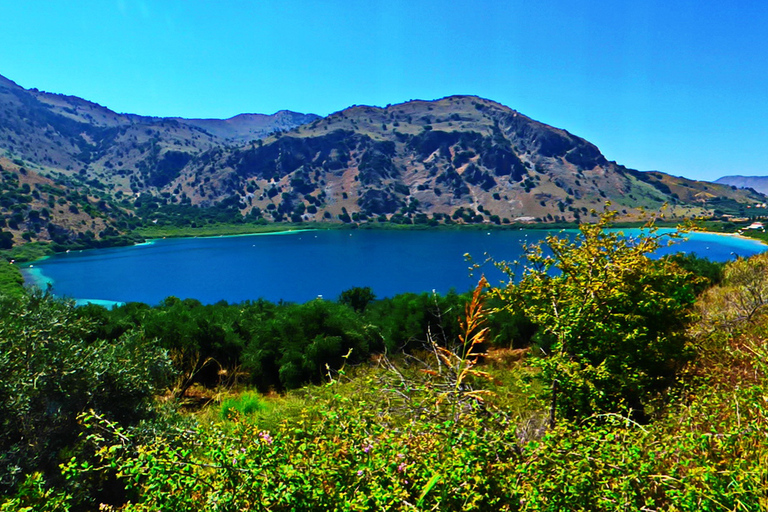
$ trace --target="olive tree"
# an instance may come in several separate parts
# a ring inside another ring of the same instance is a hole
[[[27,293],[18,298],[0,298],[0,437],[0,493],[17,484],[24,474],[37,470],[55,477],[63,457],[74,448],[81,430],[76,417],[84,411],[93,410],[126,426],[153,415],[153,396],[170,375],[171,365],[165,353],[136,333],[129,332],[114,342],[88,339],[92,326],[88,320],[77,315],[73,301],[56,299],[38,290]]]

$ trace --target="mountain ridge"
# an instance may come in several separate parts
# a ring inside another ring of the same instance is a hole
[[[281,110],[272,115],[242,114],[224,120],[150,117],[118,113],[82,98],[24,89],[2,76],[0,80],[0,151],[20,168],[114,205],[113,210],[156,223],[190,223],[202,210],[218,212],[214,218],[235,222],[247,221],[340,222],[450,223],[579,222],[591,219],[610,201],[624,220],[638,219],[645,211],[659,211],[666,203],[668,215],[675,218],[743,213],[748,204],[765,202],[765,197],[754,192],[652,172],[635,171],[607,159],[594,144],[565,130],[547,125],[495,101],[470,95],[454,95],[434,100],[413,100],[384,107],[353,105],[324,117]]]
[[[740,188],[750,188],[762,194],[768,194],[768,176],[751,176],[732,175],[728,176],[724,176],[716,180],[715,183],[723,184],[733,186]]]
[[[186,124],[196,126],[231,143],[246,143],[252,140],[264,138],[277,130],[289,129],[321,118],[314,114],[304,114],[286,110],[280,110],[273,114],[244,113],[225,119],[203,118],[170,118]]]
[[[205,187],[192,202],[207,205],[234,193],[248,198],[253,209],[270,209],[272,219],[318,220],[318,214],[295,213],[320,200],[322,218],[345,220],[355,214],[366,217],[386,215],[389,220],[400,213],[413,216],[419,208],[408,208],[413,198],[431,214],[454,215],[461,208],[460,218],[479,216],[498,224],[498,220],[579,221],[610,199],[627,215],[639,215],[643,208],[657,209],[669,201],[676,216],[706,214],[703,196],[694,197],[709,185],[659,173],[641,173],[608,161],[595,145],[564,130],[543,124],[499,103],[474,96],[456,95],[432,101],[416,100],[385,107],[355,105],[285,133],[266,138],[258,143],[223,151],[212,165],[190,165],[176,181],[176,192],[190,197],[203,172],[218,174],[217,183],[250,182],[250,186],[268,194],[239,194],[237,187],[226,189]],[[731,199],[738,195],[726,187],[714,186],[717,193]],[[451,193],[448,200],[438,198],[446,187]],[[283,201],[276,202],[277,193]]]

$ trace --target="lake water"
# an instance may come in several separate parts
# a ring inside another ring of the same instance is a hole
[[[520,257],[522,244],[534,242],[546,236],[546,231],[453,231],[319,230],[229,237],[165,239],[130,247],[80,251],[57,255],[22,268],[27,283],[44,287],[51,282],[54,294],[74,298],[81,302],[109,303],[135,301],[156,304],[166,297],[195,298],[204,303],[237,302],[262,298],[272,301],[304,302],[319,297],[335,300],[342,291],[357,286],[370,286],[379,298],[406,292],[428,292],[467,291],[475,285],[481,272],[485,272],[492,284],[498,284],[504,276],[489,264],[470,276],[464,254],[469,252],[476,261],[484,261],[484,254],[511,261]],[[687,240],[659,253],[687,251],[719,261],[756,254],[768,248],[757,241],[722,235],[692,233]]]

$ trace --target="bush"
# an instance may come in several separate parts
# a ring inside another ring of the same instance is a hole
[[[572,418],[584,418],[596,413],[627,411],[638,421],[646,421],[645,408],[648,399],[669,385],[690,356],[684,334],[686,321],[695,299],[694,286],[696,281],[689,273],[667,260],[651,261],[650,256],[663,242],[664,235],[657,235],[650,225],[649,231],[636,238],[625,237],[623,233],[607,230],[616,212],[608,212],[594,225],[582,224],[575,239],[548,235],[544,246],[527,247],[527,269],[516,286],[512,280],[506,288],[493,290],[494,294],[507,301],[511,310],[519,308],[539,327],[539,343],[546,356],[535,359],[544,382],[548,382],[551,400],[550,422],[554,425],[557,414]],[[502,268],[515,277],[506,265],[502,264]]]
[[[341,368],[347,354],[351,355],[350,361],[362,361],[372,352],[383,348],[380,336],[372,326],[365,325],[359,315],[345,305],[317,299],[301,305],[287,305],[276,310],[273,316],[265,317],[251,330],[251,338],[243,352],[243,367],[251,373],[251,382],[261,390],[276,389],[292,389],[310,382],[318,382],[331,369]]]
[[[375,295],[370,287],[356,287],[343,291],[340,296],[338,302],[349,306],[357,312],[360,313],[364,312],[368,305],[375,299]]]
[[[152,416],[154,392],[165,384],[170,374],[170,363],[166,355],[135,333],[127,333],[115,343],[100,341],[86,341],[91,327],[88,321],[77,317],[73,302],[55,299],[45,293],[34,291],[15,299],[0,298],[0,392],[0,490],[7,490],[18,484],[21,477],[33,471],[42,471],[47,478],[58,473],[58,466],[67,450],[72,450],[82,430],[76,419],[79,413],[92,409],[115,421],[128,425]]]
[[[717,330],[731,331],[739,328],[748,323],[757,321],[767,310],[768,302],[768,254],[763,253],[748,259],[742,259],[729,263],[723,271],[721,285],[707,290],[702,296],[697,306],[700,320],[692,329],[698,334],[707,333]]]
[[[23,292],[24,280],[18,268],[0,258],[0,296],[10,296],[19,297]]]

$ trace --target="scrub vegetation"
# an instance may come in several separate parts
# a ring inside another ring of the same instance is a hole
[[[529,247],[525,261],[498,263],[511,276],[507,286],[491,287],[482,279],[472,294],[406,294],[378,301],[366,287],[348,290],[336,301],[316,300],[303,304],[274,304],[263,301],[210,305],[170,297],[156,308],[133,302],[111,310],[96,306],[79,307],[36,290],[3,299],[0,311],[0,444],[0,510],[230,511],[253,510],[761,510],[768,506],[768,318],[768,255],[721,265],[686,254],[652,261],[648,255],[668,238],[650,228],[643,236],[627,240],[608,230],[613,214],[607,213],[595,225],[582,225],[577,239],[548,238],[543,246]]]

